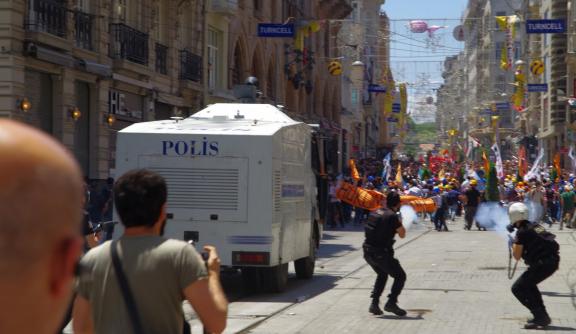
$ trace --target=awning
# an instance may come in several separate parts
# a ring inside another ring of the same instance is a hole
[[[102,64],[88,60],[84,59],[78,59],[78,67],[84,71],[98,75],[102,77],[109,78],[112,76],[112,70],[110,65]]]
[[[48,48],[42,47],[32,43],[29,43],[27,46],[28,53],[38,59],[46,61],[52,63],[68,67],[73,67],[75,64],[75,59],[70,55],[60,51],[56,51]]]
[[[156,100],[159,102],[170,105],[178,107],[187,107],[183,98],[161,92],[158,92]]]

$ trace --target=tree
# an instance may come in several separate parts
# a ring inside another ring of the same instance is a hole
[[[485,197],[486,201],[491,202],[496,202],[500,201],[500,198],[498,186],[498,181],[496,169],[494,165],[495,164],[490,164],[485,193]]]

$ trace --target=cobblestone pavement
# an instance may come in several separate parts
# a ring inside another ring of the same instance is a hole
[[[496,232],[464,231],[462,220],[449,224],[450,232],[431,231],[397,250],[396,254],[407,273],[408,279],[399,302],[400,306],[408,310],[408,317],[398,318],[388,313],[381,316],[373,316],[367,312],[370,300],[369,295],[375,276],[370,267],[363,265],[357,270],[335,282],[332,288],[312,298],[288,307],[249,330],[246,333],[412,333],[521,333],[530,332],[521,328],[530,314],[514,297],[510,291],[512,281],[507,278],[508,254],[506,236]],[[570,230],[558,231],[556,226],[551,228],[557,234],[561,249],[561,263],[559,271],[539,286],[552,319],[552,324],[545,332],[576,332],[576,234]],[[526,267],[520,262],[515,278],[521,274]],[[386,293],[392,283],[388,282]]]

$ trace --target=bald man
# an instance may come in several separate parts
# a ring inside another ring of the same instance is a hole
[[[70,301],[76,263],[80,256],[83,242],[80,233],[83,192],[81,173],[75,161],[62,145],[49,136],[24,124],[0,119],[0,297],[0,333],[55,333],[63,318],[64,313]]]

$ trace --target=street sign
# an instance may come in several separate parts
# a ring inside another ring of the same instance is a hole
[[[400,113],[401,111],[401,104],[399,103],[393,103],[392,108],[392,112],[396,113]]]
[[[394,122],[394,123],[398,122],[398,119],[395,117],[388,117],[387,120],[389,122]]]
[[[496,108],[496,110],[500,111],[503,110],[503,111],[510,110],[510,103],[508,102],[500,102],[495,104]]]
[[[566,19],[550,19],[546,20],[526,20],[526,32],[529,34],[538,34],[559,33],[564,33],[567,31],[566,24]]]
[[[258,37],[294,37],[295,33],[294,24],[282,24],[262,23],[258,23]]]
[[[528,92],[547,92],[548,90],[548,84],[544,83],[545,84],[528,84],[527,87]]]
[[[368,92],[381,93],[386,93],[387,90],[386,87],[378,85],[379,84],[370,84],[368,87]]]

